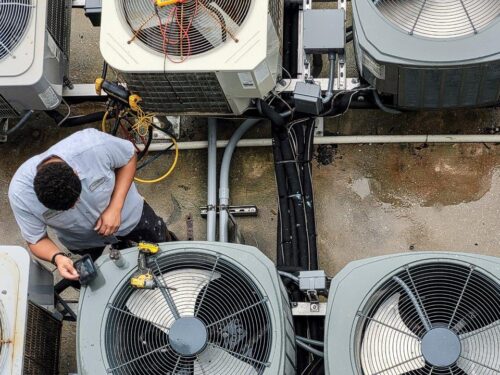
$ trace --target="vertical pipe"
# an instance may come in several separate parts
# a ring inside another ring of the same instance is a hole
[[[228,211],[229,203],[229,173],[233,154],[238,142],[248,130],[261,120],[255,119],[248,119],[236,130],[225,149],[220,171],[219,202],[219,242],[229,242],[228,233],[229,215]]]
[[[208,118],[208,172],[207,203],[207,241],[211,242],[216,241],[216,235],[217,215],[216,211],[217,203],[217,120],[213,118]]]

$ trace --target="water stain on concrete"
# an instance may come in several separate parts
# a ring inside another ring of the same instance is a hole
[[[437,206],[446,206],[479,200],[491,187],[492,174],[500,164],[498,148],[494,146],[464,144],[445,147],[437,145],[424,148],[411,145],[394,146],[393,152],[388,152],[387,147],[369,147],[363,148],[363,152],[367,153],[366,162],[363,166],[365,176],[369,178],[370,191],[379,201],[396,206],[404,207],[412,205],[419,205],[424,207]],[[353,190],[363,198],[366,191],[362,184],[363,179],[353,185]]]

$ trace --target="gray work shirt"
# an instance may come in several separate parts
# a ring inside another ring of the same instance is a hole
[[[135,153],[132,143],[93,129],[87,129],[75,133],[53,146],[45,152],[26,161],[17,171],[10,184],[9,191],[10,203],[23,237],[28,243],[35,244],[47,235],[47,226],[53,228],[62,244],[71,250],[77,250],[102,246],[113,240],[99,236],[94,229],[97,220],[109,204],[115,185],[115,169],[125,166]],[[48,209],[40,203],[34,190],[34,178],[40,163],[53,156],[57,156],[74,169],[82,184],[81,195],[75,206],[68,211],[57,211]],[[141,217],[144,201],[138,192],[136,187],[133,183],[125,200],[121,215],[121,225],[115,236],[123,236],[129,234],[137,225]]]

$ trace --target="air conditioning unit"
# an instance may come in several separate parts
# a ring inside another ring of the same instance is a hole
[[[155,5],[155,1],[145,0],[114,0],[103,2],[100,40],[101,52],[109,65],[116,70],[132,92],[142,97],[142,105],[145,110],[158,113],[209,114],[241,114],[249,107],[251,99],[264,97],[275,87],[281,64],[281,47],[284,0],[236,0],[178,1],[162,7]]]
[[[0,375],[11,375],[15,374],[32,375],[54,375],[59,374],[58,364],[61,329],[62,325],[61,321],[55,318],[50,310],[54,305],[53,280],[52,273],[31,259],[27,251],[19,247],[0,247]]]
[[[63,78],[68,72],[69,40],[72,0],[0,0],[0,118],[18,117],[21,113],[27,110],[47,110],[54,109],[60,104],[63,84]]]
[[[161,245],[160,253],[148,259],[157,287],[151,290],[135,289],[130,285],[130,278],[137,271],[138,253],[136,248],[122,251],[120,260],[115,261],[103,256],[97,261],[98,277],[87,287],[81,290],[80,297],[78,332],[78,366],[80,375],[109,374],[118,375],[142,374],[201,375],[281,375],[295,374],[295,350],[292,317],[287,295],[273,263],[255,248],[231,244],[178,242]]]
[[[334,278],[331,286],[326,317],[325,338],[325,364],[328,375],[373,375],[377,374],[398,375],[438,375],[442,374],[479,375],[491,375],[500,373],[500,258],[453,253],[427,252],[386,256],[351,263]]]
[[[361,75],[377,89],[379,93],[392,96],[394,106],[411,110],[489,106],[500,103],[500,44],[497,39],[500,34],[500,2],[496,0],[416,0],[412,1],[378,0],[354,0],[353,5],[354,36],[357,62]]]

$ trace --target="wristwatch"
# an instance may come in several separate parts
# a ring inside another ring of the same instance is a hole
[[[69,257],[69,255],[63,252],[59,252],[55,254],[52,257],[50,262],[55,266],[57,266],[55,261],[57,257],[57,256],[61,255],[62,256]]]

